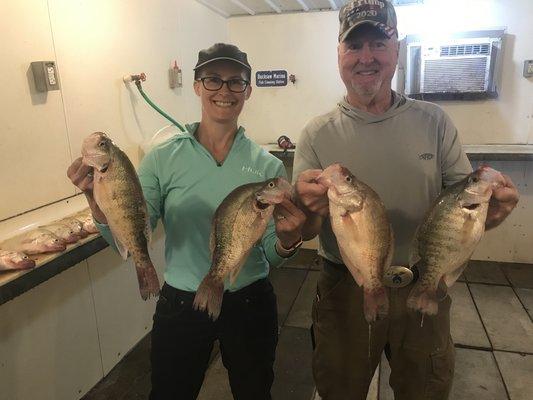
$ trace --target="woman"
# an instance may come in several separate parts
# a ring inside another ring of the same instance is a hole
[[[238,118],[245,102],[251,94],[251,69],[246,55],[233,45],[217,44],[200,52],[195,70],[194,90],[201,100],[202,118],[200,122],[186,126],[187,132],[176,135],[147,154],[139,168],[139,177],[147,203],[152,227],[162,218],[166,234],[165,252],[167,265],[165,279],[154,317],[151,352],[152,370],[152,385],[151,400],[170,399],[195,399],[200,389],[215,340],[219,340],[223,364],[227,368],[232,392],[235,399],[259,400],[270,399],[277,334],[276,298],[268,278],[269,265],[276,266],[295,253],[301,242],[301,229],[305,220],[304,214],[289,200],[284,200],[274,211],[275,224],[270,222],[260,244],[254,247],[234,284],[226,286],[220,317],[215,321],[192,307],[196,290],[211,266],[208,242],[213,214],[226,195],[240,185],[285,175],[283,164],[246,137],[243,128],[238,126]],[[105,218],[93,199],[90,169],[78,159],[69,168],[68,175],[74,184],[84,191],[103,236],[112,244],[112,239]]]

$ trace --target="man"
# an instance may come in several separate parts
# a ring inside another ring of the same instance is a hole
[[[438,315],[426,317],[422,326],[420,314],[406,311],[406,299],[413,285],[387,290],[390,303],[389,315],[369,326],[364,318],[362,289],[357,285],[344,265],[328,219],[328,201],[325,187],[315,181],[322,169],[339,161],[379,194],[384,203],[395,234],[395,248],[393,265],[407,265],[409,248],[415,229],[442,189],[460,180],[471,172],[471,166],[461,147],[456,129],[447,115],[437,105],[409,99],[391,90],[391,82],[397,64],[399,47],[395,10],[386,0],[355,0],[341,8],[338,53],[339,72],[347,90],[346,98],[330,113],[316,118],[305,127],[297,147],[294,166],[297,193],[308,217],[303,230],[305,240],[320,234],[320,253],[324,262],[313,307],[313,330],[316,345],[313,360],[313,370],[318,392],[324,400],[365,399],[372,376],[385,348],[392,371],[390,381],[396,400],[447,399],[451,387],[454,365],[454,350],[450,335],[449,319],[450,299],[448,295],[440,302]],[[486,228],[496,227],[511,212],[518,200],[518,194],[510,179],[506,176],[507,186],[493,192]]]

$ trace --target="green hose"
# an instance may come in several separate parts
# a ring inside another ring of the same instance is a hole
[[[144,92],[142,88],[140,80],[135,80],[135,83],[139,91],[142,96],[151,107],[153,108],[164,117],[171,122],[176,126],[183,132],[185,132],[186,131],[184,127],[167,114],[152,102]]]

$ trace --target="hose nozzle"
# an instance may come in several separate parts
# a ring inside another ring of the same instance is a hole
[[[146,81],[146,75],[143,71],[143,73],[130,75],[127,75],[123,77],[123,82],[126,83],[135,82],[137,85],[137,83],[142,81],[142,82]]]

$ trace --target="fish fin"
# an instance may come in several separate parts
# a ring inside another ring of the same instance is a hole
[[[410,269],[411,268],[421,260],[421,258],[419,252],[418,230],[419,229],[418,227],[413,238],[409,252],[408,260],[409,264]]]
[[[384,261],[383,268],[383,272],[387,271],[391,265],[394,252],[394,233],[392,229],[392,226],[390,226],[390,242],[388,251]]]
[[[389,306],[389,302],[388,297],[386,291],[384,287],[379,287],[372,290],[364,290],[364,315],[367,322],[370,323],[374,322],[379,319],[382,319],[388,315]]]
[[[149,259],[148,262],[141,266],[137,265],[135,266],[138,280],[140,293],[143,300],[147,300],[151,297],[159,297],[160,285],[156,270]]]
[[[352,265],[349,263],[349,259],[345,254],[343,250],[339,247],[339,252],[340,250],[341,257],[347,267],[358,285],[359,287],[363,286],[364,280],[363,276],[362,275],[356,266]]]
[[[406,303],[407,307],[420,312],[424,314],[431,315],[436,315],[438,311],[437,291],[434,285],[429,285],[423,278],[416,282],[409,295]]]
[[[146,224],[144,232],[145,239],[146,237],[147,244],[150,244],[151,242],[152,234],[152,230],[149,218],[146,218]]]
[[[466,262],[462,264],[457,268],[451,272],[444,275],[443,280],[447,287],[450,287],[455,283],[462,273],[466,268],[468,264],[468,260]]]
[[[114,235],[113,236],[115,243],[117,249],[124,261],[125,260],[128,258],[129,251],[128,250],[122,242]]]
[[[220,314],[222,304],[224,289],[224,283],[214,277],[208,273],[204,278],[198,288],[193,303],[193,308],[200,311],[206,311],[212,320],[216,320]]]
[[[235,268],[230,272],[229,279],[231,285],[232,285],[236,282],[237,277],[245,263],[251,251],[251,249],[245,253],[239,261]]]
[[[216,244],[216,239],[214,229],[214,225],[213,227],[210,234],[209,243],[209,247],[211,258],[213,257],[214,252]]]

